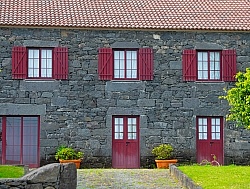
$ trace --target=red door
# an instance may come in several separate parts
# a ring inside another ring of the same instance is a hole
[[[224,162],[223,141],[223,118],[221,117],[198,117],[197,120],[197,162],[199,163],[203,160],[213,161],[213,156],[215,155],[217,159],[216,160],[221,164],[225,163]]]
[[[29,167],[39,167],[39,117],[2,117],[2,164],[20,164],[29,165]]]
[[[137,116],[114,116],[113,119],[112,140],[112,167],[115,168],[139,168],[140,166],[139,153],[139,117]]]

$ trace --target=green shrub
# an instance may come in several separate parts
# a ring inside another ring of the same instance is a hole
[[[58,160],[58,159],[67,160],[79,159],[83,158],[84,153],[79,151],[75,151],[74,149],[70,147],[60,146],[57,150],[56,154],[55,155],[55,159]]]
[[[152,153],[153,154],[156,156],[156,159],[161,160],[171,159],[173,156],[173,150],[174,150],[172,146],[169,144],[162,144],[153,148]]]

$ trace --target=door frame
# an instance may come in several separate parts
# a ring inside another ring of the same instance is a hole
[[[207,118],[205,119],[210,120],[207,124],[208,124],[207,133],[210,132],[207,136],[208,138],[209,136],[211,137],[211,125],[212,127],[211,120],[212,118],[219,118],[220,120],[220,135],[221,145],[222,153],[221,151],[222,157],[220,164],[224,165],[224,121],[225,123],[224,118],[223,116],[196,116],[196,147],[196,157],[198,164],[199,154],[199,127],[198,129],[199,125],[198,122],[199,118]],[[209,161],[212,160],[212,154],[210,159],[206,159]],[[212,140],[211,138],[209,139],[206,140]],[[218,156],[217,159],[218,161]]]
[[[115,121],[114,123],[115,118],[123,118],[123,120],[125,119],[132,118],[136,118],[137,128],[136,126],[137,130],[137,136],[136,134],[137,138],[136,140],[137,142],[137,150],[138,148],[137,155],[138,160],[137,158],[137,160],[138,164],[136,168],[140,168],[140,116],[138,115],[112,115],[112,149],[111,147],[112,155],[112,166],[113,168],[114,155],[114,151],[115,135],[114,137],[115,133],[115,128],[114,130],[115,124],[114,125]],[[122,125],[125,126],[126,126],[126,129],[127,129],[127,124],[127,120],[125,121],[126,125]],[[127,133],[125,133],[124,138],[126,135],[127,137],[128,131],[126,130]],[[125,127],[124,127],[123,128],[123,134],[124,132]],[[130,139],[122,139],[125,141]],[[124,165],[127,166],[127,165],[128,164]],[[123,167],[126,168],[128,167]],[[131,140],[133,140],[132,138]],[[125,143],[124,141],[123,143]],[[115,166],[114,168],[116,168]]]
[[[7,117],[17,117],[21,118],[21,125],[20,132],[21,130],[20,137],[21,142],[20,147],[20,164],[23,164],[23,144],[23,127],[24,129],[23,122],[23,118],[28,117],[36,117],[38,120],[37,127],[38,125],[37,132],[37,164],[28,164],[30,168],[36,168],[40,166],[40,116],[34,116],[30,115],[24,116],[21,115],[17,116],[9,115],[11,116],[1,116],[2,120],[2,126],[1,124],[2,130],[2,164],[5,164],[6,162],[6,135],[7,129],[6,121]]]

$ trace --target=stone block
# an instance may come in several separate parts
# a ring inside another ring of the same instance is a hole
[[[53,94],[52,92],[43,92],[42,95],[42,97],[46,98],[50,98],[54,95]]]
[[[24,80],[20,81],[20,90],[29,91],[49,91],[53,92],[51,91],[59,90],[59,81],[54,80],[48,81],[31,81]]]
[[[104,107],[115,106],[116,102],[114,99],[97,99],[97,106],[100,107]]]
[[[3,115],[45,115],[46,109],[46,105],[27,104],[19,104],[5,103],[1,103],[0,106],[0,114]]]
[[[117,100],[117,106],[126,107],[131,107],[136,106],[136,101],[134,100]]]
[[[121,92],[126,91],[141,90],[145,90],[145,83],[144,81],[124,82],[118,82],[108,81],[106,84],[106,91],[110,92],[114,92],[116,91]]]
[[[183,107],[186,108],[193,108],[191,109],[199,107],[199,99],[197,98],[184,98],[183,101]]]
[[[56,139],[43,139],[42,141],[41,139],[40,146],[43,147],[57,147],[58,145],[58,140]]]
[[[181,70],[182,68],[182,62],[180,61],[170,61],[170,69],[175,70]]]
[[[155,100],[153,99],[139,99],[137,102],[138,106],[143,107],[154,107],[155,105]]]
[[[250,57],[248,56],[237,56],[237,62],[250,62]]]
[[[40,47],[38,48],[45,47],[57,47],[59,46],[59,42],[57,41],[52,41],[36,40],[25,40],[24,39],[23,46],[34,47]]]
[[[51,106],[56,106],[60,107],[67,106],[67,97],[56,97],[52,98],[51,102]]]
[[[42,184],[28,184],[26,188],[29,189],[43,189],[43,188]]]

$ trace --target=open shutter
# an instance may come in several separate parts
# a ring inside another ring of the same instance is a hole
[[[12,49],[12,79],[26,79],[27,77],[27,51],[26,47],[18,46],[14,46]]]
[[[113,76],[113,52],[111,48],[101,48],[99,49],[98,58],[98,69],[99,79],[102,80],[112,80]]]
[[[53,78],[56,79],[68,79],[68,48],[66,47],[55,47],[53,51]]]
[[[183,81],[196,81],[197,75],[197,59],[196,50],[195,50],[185,49],[187,50],[183,50],[182,59],[183,75]]]
[[[223,81],[235,81],[236,69],[236,50],[223,50],[222,53],[222,77]]]
[[[139,50],[139,79],[142,80],[153,80],[153,50],[150,48],[142,48],[140,49]]]

